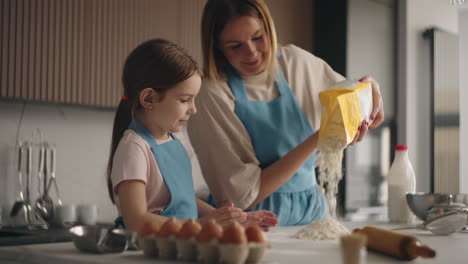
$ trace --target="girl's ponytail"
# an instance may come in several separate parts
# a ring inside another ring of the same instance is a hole
[[[112,138],[111,145],[110,153],[107,170],[107,178],[108,190],[111,201],[115,203],[113,195],[113,185],[111,179],[111,175],[113,164],[113,160],[115,152],[120,141],[125,131],[129,126],[132,119],[132,109],[131,104],[124,95],[117,108],[116,113],[114,118]]]

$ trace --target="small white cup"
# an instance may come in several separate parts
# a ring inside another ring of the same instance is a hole
[[[78,223],[82,225],[95,225],[97,221],[98,212],[96,204],[83,204],[78,206],[77,212],[78,216]]]
[[[77,219],[76,206],[73,204],[66,204],[64,205],[59,205],[54,208],[54,222],[59,226],[65,227],[69,227],[76,223]]]

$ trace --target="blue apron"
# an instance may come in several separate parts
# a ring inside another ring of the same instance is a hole
[[[168,217],[175,217],[179,219],[184,219],[197,218],[198,215],[193,184],[191,162],[186,150],[180,141],[172,134],[170,134],[173,140],[158,145],[151,133],[139,120],[134,119],[131,123],[129,127],[141,136],[150,146],[164,180],[170,192],[171,196],[170,202],[160,215]],[[116,226],[120,225],[124,226],[122,217],[120,215],[115,222]]]
[[[262,169],[267,167],[285,155],[315,132],[299,106],[281,70],[279,70],[280,82],[274,81],[280,95],[271,102],[249,100],[243,80],[231,66],[227,72],[228,84],[236,99],[235,104],[235,113],[244,125],[250,136],[258,160]],[[323,218],[327,210],[325,198],[318,188],[315,173],[315,152],[292,177],[281,187],[275,192],[255,206],[250,210],[269,210],[276,214],[281,226],[309,224],[309,222]]]

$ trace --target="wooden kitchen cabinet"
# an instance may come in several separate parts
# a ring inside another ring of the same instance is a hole
[[[120,100],[122,93],[121,74],[124,61],[129,52],[140,43],[151,38],[164,38],[174,41],[184,48],[201,64],[201,50],[200,29],[202,12],[206,0],[0,0],[0,100],[27,101],[81,105],[104,108],[115,108]],[[279,44],[292,43],[307,50],[312,50],[313,28],[313,0],[266,0],[275,21]]]
[[[121,82],[121,74],[125,58],[131,50],[143,41],[153,38],[167,38],[186,48],[196,59],[200,61],[200,26],[202,9],[205,1],[164,0],[26,0],[0,0],[0,45],[0,99],[36,101],[54,103],[75,104],[107,108],[115,107],[120,100],[123,90]]]

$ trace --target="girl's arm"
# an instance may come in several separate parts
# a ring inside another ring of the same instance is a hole
[[[168,218],[167,217],[154,214],[147,211],[146,191],[146,187],[144,182],[137,180],[128,180],[120,183],[117,187],[121,213],[124,220],[125,226],[127,230],[132,231],[140,232],[146,222],[150,221],[157,222],[162,225]]]
[[[145,184],[141,181],[137,180],[130,180],[122,182],[118,186],[118,193],[120,204],[121,213],[127,230],[139,232],[141,231],[145,223],[149,221],[156,222],[162,225],[169,218],[167,217],[154,214],[147,211],[146,192]],[[226,224],[235,220],[242,222],[246,220],[246,214],[239,208],[235,208],[233,203],[217,209],[202,201],[203,200],[196,199],[199,217],[201,218],[198,220],[202,223],[208,219],[213,218],[221,224]],[[186,220],[179,220],[183,224]]]
[[[201,218],[202,218],[208,215],[214,210],[215,210],[215,208],[202,200],[196,198],[196,202],[198,211],[198,217]]]

